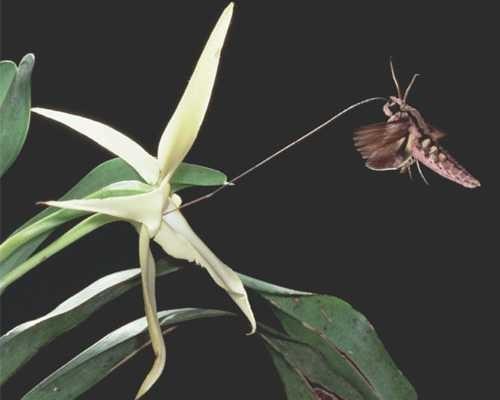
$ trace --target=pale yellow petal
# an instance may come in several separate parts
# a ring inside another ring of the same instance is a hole
[[[146,227],[142,226],[140,230],[139,241],[139,254],[145,312],[148,325],[148,329],[155,358],[153,365],[143,382],[136,396],[136,400],[140,398],[149,390],[162,374],[165,365],[166,357],[166,350],[161,328],[157,315],[157,310],[155,286],[156,268],[154,259],[149,246],[150,239],[148,231]]]
[[[190,149],[195,140],[207,110],[216,75],[224,40],[231,20],[233,9],[233,2],[223,12],[211,34],[200,57],[185,91],[160,140],[158,150],[158,156],[161,172],[161,177],[170,176],[182,161]]]
[[[243,312],[248,319],[251,325],[251,333],[255,332],[256,324],[255,319],[250,305],[246,291],[238,275],[218,258],[193,231],[187,222],[179,211],[175,211],[165,214],[160,229],[154,239],[164,250],[168,254],[174,257],[197,263],[206,269],[215,282],[228,293],[233,300]]]
[[[55,207],[76,210],[105,214],[121,219],[132,222],[138,222],[147,226],[150,236],[153,237],[159,229],[161,221],[161,217],[164,201],[164,194],[161,189],[157,189],[150,192],[136,195],[112,197],[101,199],[82,199],[62,201],[52,201],[44,202],[44,204]]]
[[[89,138],[119,157],[129,164],[133,168],[137,171],[140,176],[147,182],[153,184],[157,183],[159,176],[159,165],[156,159],[147,152],[141,146],[125,135],[110,127],[102,123],[83,117],[63,112],[41,108],[32,108],[32,111],[48,118],[52,119],[69,127]]]

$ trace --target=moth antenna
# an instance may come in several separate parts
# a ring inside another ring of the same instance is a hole
[[[245,176],[253,172],[267,163],[301,142],[316,133],[342,116],[350,111],[363,105],[375,101],[380,101],[387,102],[387,99],[383,97],[373,97],[355,103],[344,109],[326,121],[322,123],[295,140],[283,147],[279,150],[255,164],[227,182],[207,194],[182,204],[182,205],[165,213],[164,215],[203,201],[210,198],[220,191],[227,187],[233,186],[239,180]]]
[[[408,171],[408,175],[410,180],[413,180],[412,171],[411,169],[412,165],[413,164],[409,164],[407,169]]]
[[[406,90],[403,98],[403,102],[406,102],[406,100],[411,89],[416,79],[420,74],[414,74]]]
[[[392,78],[394,82],[397,92],[398,98],[402,99],[402,94],[398,80],[396,76],[392,60],[392,56],[390,59],[390,67]]]
[[[418,160],[416,160],[416,162],[417,168],[422,179],[425,183],[426,185],[430,186],[430,185],[424,175],[422,170],[420,166],[420,164]]]

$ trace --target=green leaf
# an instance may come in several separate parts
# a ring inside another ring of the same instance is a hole
[[[306,296],[308,295],[312,295],[312,293],[305,292],[278,286],[252,277],[241,274],[238,274],[244,285],[246,287],[252,290],[256,291],[262,295],[265,294],[285,296],[302,295]]]
[[[25,223],[11,235],[10,239],[25,228],[44,218],[46,230],[40,230],[37,235],[25,240],[22,244],[18,245],[16,249],[12,254],[8,254],[4,247],[5,242],[0,245],[0,275],[9,272],[16,266],[25,261],[54,230],[58,226],[70,220],[70,215],[66,214],[67,218],[60,218],[62,210],[50,207],[41,211]],[[67,200],[85,197],[112,183],[128,180],[140,180],[139,176],[128,164],[117,158],[104,162],[96,167],[85,176],[72,188],[59,199],[62,200]],[[53,219],[46,218],[49,216],[53,216]]]
[[[315,389],[321,388],[327,393],[339,398],[349,400],[376,400],[380,399],[370,384],[364,377],[346,357],[343,353],[324,337],[305,327],[301,322],[294,319],[285,314],[280,314],[279,320],[288,327],[289,336],[270,334],[265,331],[260,333],[268,343],[274,347],[295,370],[299,374],[307,381],[309,386]]]
[[[266,344],[272,360],[283,383],[287,400],[318,400],[313,389],[310,385],[305,377],[287,361],[280,351],[273,346],[272,342],[266,340]]]
[[[33,54],[28,54],[21,61],[18,68],[11,61],[4,61],[0,63],[0,179],[19,155],[25,141],[29,125],[31,102],[31,76],[35,60]]]
[[[171,180],[172,188],[173,191],[178,191],[185,188],[193,186],[217,186],[224,185],[227,181],[227,176],[220,171],[207,167],[194,164],[182,163],[176,170]]]
[[[44,346],[48,344],[61,335],[79,325],[102,307],[131,289],[139,285],[141,281],[139,267],[110,274],[98,280],[60,304],[52,311],[44,316],[24,323],[12,329],[0,338],[0,385],[6,381],[21,367],[28,361]],[[179,270],[173,263],[161,260],[157,263],[157,276],[169,274]]]
[[[7,95],[9,89],[12,84],[17,72],[17,68],[14,62],[6,60],[0,62],[0,108],[3,102]]]
[[[366,379],[380,399],[390,400],[417,399],[416,393],[413,388],[397,367],[385,349],[374,328],[363,315],[356,311],[348,303],[332,296],[316,295],[301,298],[297,297],[285,299],[274,295],[270,300],[276,308],[296,319],[318,334],[322,335],[345,356],[346,360],[354,365]],[[282,318],[285,330],[293,337],[296,331]]]
[[[58,200],[69,200],[83,198],[111,184],[122,181],[143,181],[137,172],[125,162],[119,158],[113,158],[102,163],[92,170]],[[183,163],[178,168],[171,180],[172,188],[174,192],[193,186],[215,186],[222,185],[228,180],[225,174],[217,170],[195,164]],[[19,230],[58,210],[58,208],[48,207],[27,221]]]
[[[246,287],[258,293],[270,304],[285,333],[277,332],[261,324],[259,331],[264,340],[283,382],[288,399],[301,399],[386,400],[396,399],[407,400],[417,399],[414,390],[391,360],[372,327],[363,316],[346,303],[334,297],[307,293],[281,287],[246,276],[239,275]],[[0,339],[0,358],[5,361],[0,376],[10,376],[42,347],[59,335],[78,325],[105,303],[119,296],[139,283],[139,269],[111,274],[85,289],[42,318],[20,325]],[[173,272],[179,268],[170,262],[163,260],[158,263],[158,275]],[[94,379],[89,385],[97,383]]]
[[[310,294],[296,294],[286,295],[286,288],[278,288],[274,290],[264,283],[257,284],[253,281],[252,286],[271,306],[274,313],[280,321],[285,332],[291,340],[314,350],[327,363],[319,369],[328,368],[333,377],[344,379],[363,399],[404,400],[412,400],[418,398],[413,388],[397,367],[385,349],[372,326],[363,315],[356,311],[347,303],[333,296]],[[312,381],[336,393],[343,390],[343,400],[360,398],[352,394],[349,397],[339,383],[322,380],[315,382],[316,376]],[[311,380],[313,372],[319,375],[318,363],[306,364],[307,356],[300,364],[301,372]],[[285,358],[293,365],[290,359],[290,354],[296,356],[300,353],[295,347]],[[247,277],[242,277],[244,283],[248,282]],[[264,291],[259,285],[264,285]]]
[[[27,255],[29,256],[28,252],[36,250],[36,246],[32,245],[34,241],[37,245],[48,236],[54,229],[63,224],[74,219],[87,215],[85,212],[65,209],[55,209],[52,213],[38,220],[12,235],[0,245],[0,287],[3,287],[2,282],[7,274],[9,274],[21,265],[29,257],[22,257]],[[116,188],[116,183],[95,192],[89,197],[100,198],[115,196],[124,196],[143,193],[144,189],[137,187],[134,183],[146,185],[139,182],[131,181],[124,182],[134,184],[128,188]]]
[[[0,246],[0,276],[5,275],[30,257],[33,253],[57,227],[83,215],[80,211],[65,210],[49,207],[40,212],[28,221],[4,242]],[[117,182],[131,180],[141,181],[141,179],[134,169],[119,158],[115,158],[102,163],[91,171],[63,196],[59,200],[66,200],[82,198],[93,195],[99,197],[99,191],[109,185]],[[227,180],[226,175],[219,171],[194,164],[182,163],[171,180],[173,191],[178,191],[191,186],[214,186],[224,184]],[[24,229],[22,240],[19,234]]]
[[[140,318],[112,332],[85,350],[59,369],[50,375],[26,394],[22,400],[68,400],[75,399],[104,378],[116,368],[150,344],[147,329],[147,323],[145,318]],[[191,308],[165,311],[158,312],[160,324],[166,334],[179,324],[196,319],[226,316],[233,315],[224,311]]]

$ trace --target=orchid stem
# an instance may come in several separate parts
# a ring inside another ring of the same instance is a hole
[[[116,218],[101,214],[95,214],[82,221],[43,249],[28,259],[20,265],[0,278],[0,295],[12,283],[50,257],[77,240],[108,223],[116,221]]]
[[[379,101],[386,101],[387,99],[383,97],[375,97],[363,100],[351,105],[338,113],[326,121],[317,126],[305,134],[282,148],[259,162],[255,164],[218,188],[207,194],[183,204],[179,207],[166,213],[166,214],[195,204],[208,199],[228,186],[230,186],[270,161],[301,142],[313,135],[345,114],[352,110],[370,102]]]

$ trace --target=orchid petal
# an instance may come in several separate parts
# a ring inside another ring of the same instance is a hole
[[[197,136],[208,106],[216,75],[222,48],[232,15],[233,9],[233,2],[226,8],[219,19],[208,40],[181,99],[175,111],[165,129],[160,140],[158,150],[158,159],[161,171],[161,178],[170,177],[189,151]]]
[[[89,138],[119,157],[129,164],[133,168],[143,177],[146,182],[153,184],[157,183],[159,176],[159,165],[156,159],[152,156],[138,144],[125,135],[110,127],[102,123],[83,117],[63,112],[41,108],[32,108],[32,111],[48,118],[52,119],[69,127]]]
[[[132,222],[138,222],[147,226],[150,236],[153,237],[160,227],[162,210],[164,202],[164,191],[160,188],[147,193],[137,195],[112,197],[101,199],[82,199],[62,201],[48,201],[43,203],[49,206],[68,209],[99,213],[108,215]]]
[[[162,332],[157,315],[157,309],[155,287],[156,267],[154,259],[149,246],[150,241],[149,232],[143,224],[140,229],[139,240],[139,254],[145,311],[147,322],[153,350],[155,354],[155,359],[152,367],[143,382],[136,396],[136,400],[140,398],[149,390],[162,374],[166,360],[166,350]]]
[[[255,332],[256,324],[254,316],[244,287],[238,275],[218,258],[193,231],[187,222],[179,211],[172,211],[180,205],[179,203],[175,204],[178,197],[174,195],[172,198],[173,202],[167,212],[163,217],[163,222],[154,240],[163,248],[165,252],[173,257],[182,259],[196,263],[206,269],[216,284],[225,290],[247,317],[251,325],[251,333]]]

